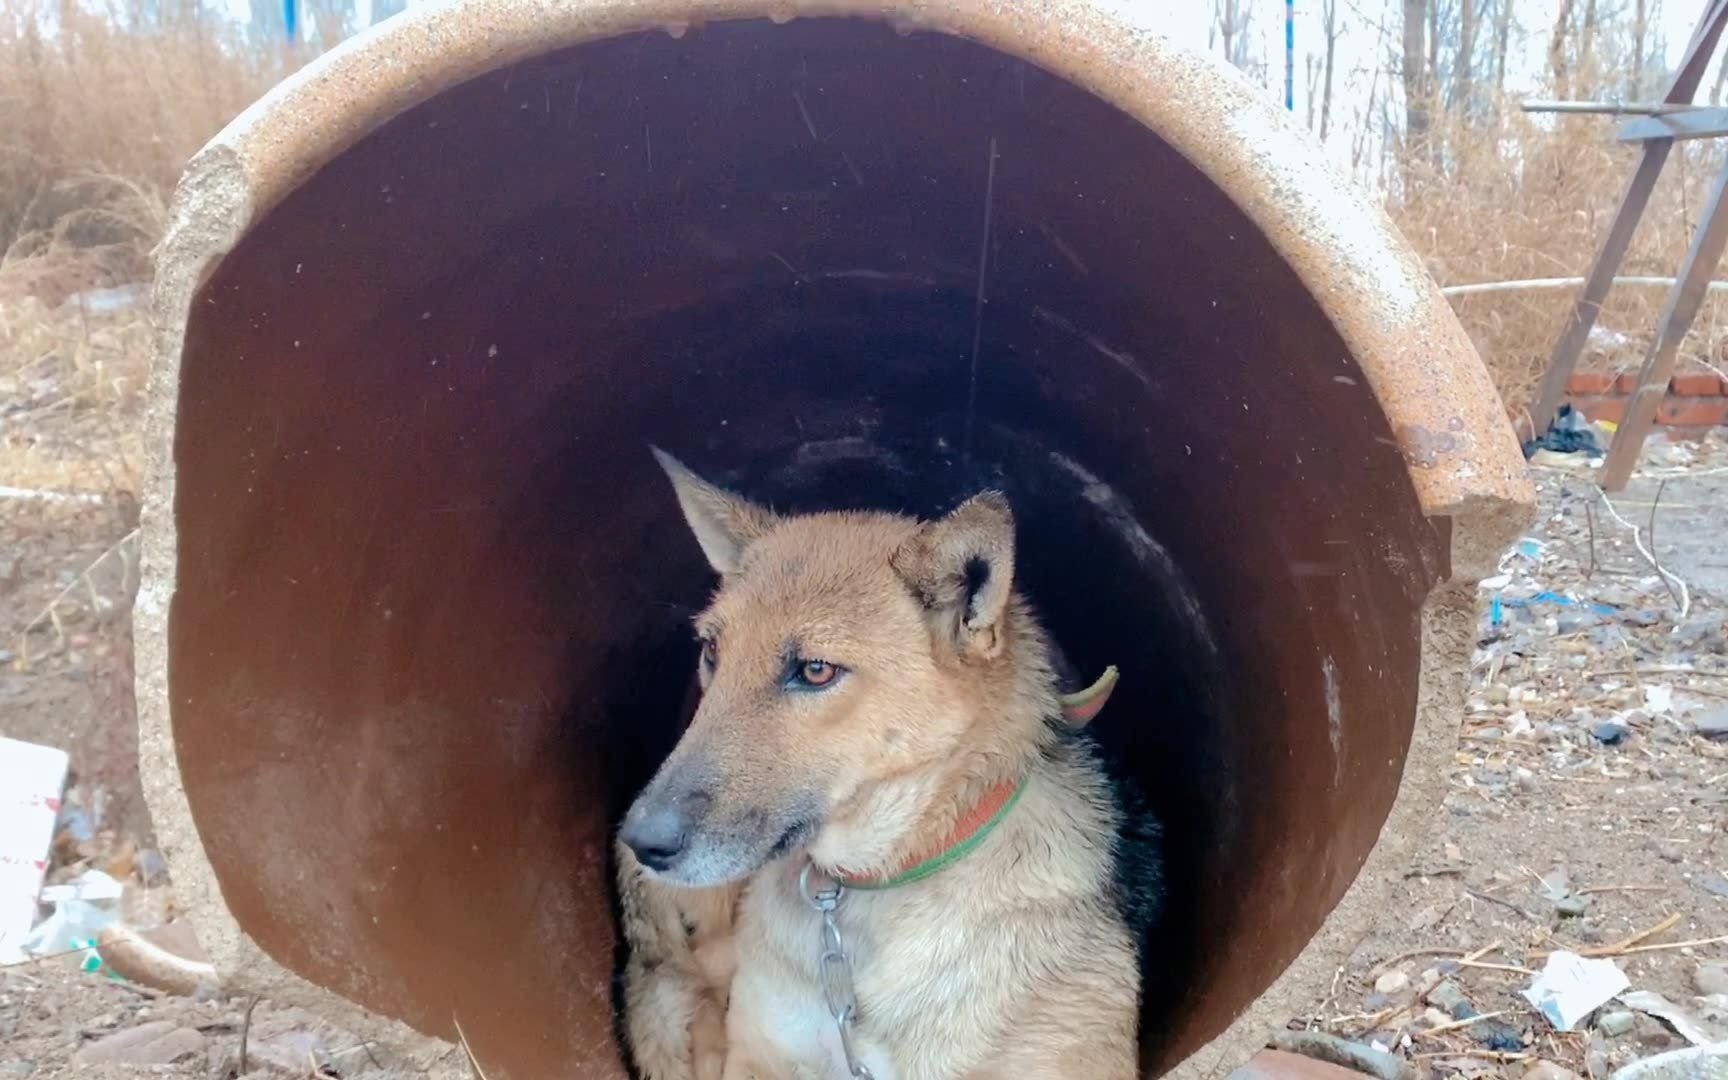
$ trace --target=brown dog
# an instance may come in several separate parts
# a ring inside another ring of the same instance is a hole
[[[639,1069],[652,1080],[890,1078],[1129,1077],[1136,1075],[1137,935],[1151,881],[1120,881],[1123,816],[1115,792],[1079,728],[1114,683],[1110,672],[1065,725],[1049,642],[1014,586],[1014,527],[1005,499],[980,494],[936,522],[860,512],[782,517],[712,486],[657,451],[700,546],[723,580],[711,606],[697,618],[703,700],[688,731],[628,813],[618,835],[628,959],[625,1025]]]

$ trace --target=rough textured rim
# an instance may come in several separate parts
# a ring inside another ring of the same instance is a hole
[[[448,1046],[326,992],[271,962],[230,916],[193,824],[173,747],[167,679],[168,612],[176,578],[173,445],[179,362],[193,294],[207,273],[259,217],[314,171],[393,116],[467,79],[529,56],[656,26],[680,34],[693,23],[755,17],[862,16],[961,36],[1027,60],[1090,91],[1144,123],[1200,168],[1258,225],[1325,309],[1362,369],[1402,446],[1421,507],[1429,517],[1451,519],[1453,581],[1437,588],[1424,610],[1420,698],[1403,781],[1378,843],[1346,895],[1296,962],[1227,1030],[1171,1073],[1184,1080],[1226,1072],[1245,1060],[1329,978],[1373,919],[1427,828],[1443,767],[1452,750],[1473,620],[1474,585],[1528,517],[1534,493],[1497,395],[1460,324],[1386,216],[1325,162],[1309,138],[1236,72],[1157,33],[1147,16],[1102,0],[1067,0],[1023,6],[984,0],[687,0],[453,0],[418,8],[348,42],[289,79],[236,119],[194,158],[177,193],[155,285],[156,357],[151,377],[143,578],[135,615],[141,770],[162,848],[172,864],[203,946],[229,983],[313,1008],[429,1063]]]

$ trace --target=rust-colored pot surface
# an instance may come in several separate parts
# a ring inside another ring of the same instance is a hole
[[[1171,840],[1170,940],[1143,1021],[1145,1074],[1228,1072],[1319,993],[1424,834],[1461,701],[1477,580],[1528,514],[1531,495],[1506,417],[1456,320],[1383,216],[1328,169],[1304,136],[1240,78],[1120,15],[1086,3],[881,0],[460,0],[400,17],[326,56],[237,120],[191,163],[161,260],[146,581],[138,612],[144,765],[155,818],[212,959],[229,979],[329,1010],[416,1053],[462,1031],[490,1077],[619,1077],[608,829],[679,730],[694,661],[687,621],[709,579],[645,446],[661,444],[713,478],[790,509],[872,505],[931,513],[985,484],[1005,488],[1020,516],[1023,582],[1084,674],[1118,663],[1123,680],[1097,726],[1165,816]]]

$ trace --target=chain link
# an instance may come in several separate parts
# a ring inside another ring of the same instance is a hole
[[[799,888],[804,897],[821,916],[819,970],[819,978],[826,1007],[836,1024],[849,1073],[853,1080],[875,1080],[870,1070],[857,1059],[852,1042],[852,1032],[858,1013],[851,962],[836,917],[845,889],[840,882],[822,875],[823,880],[812,887],[814,863],[807,863],[800,875]]]

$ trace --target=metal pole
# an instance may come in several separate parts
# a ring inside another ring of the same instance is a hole
[[[1604,115],[1627,115],[1642,116],[1694,111],[1705,107],[1689,104],[1663,103],[1624,103],[1585,101],[1530,101],[1521,103],[1520,110],[1529,113],[1550,113]]]
[[[1286,0],[1286,41],[1285,102],[1288,111],[1294,112],[1294,0]]]

